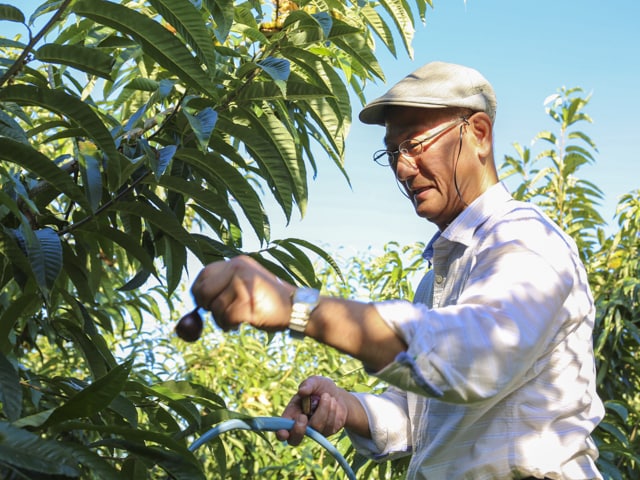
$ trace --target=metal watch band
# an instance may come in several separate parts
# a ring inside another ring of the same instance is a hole
[[[295,338],[303,338],[305,330],[309,321],[311,313],[316,307],[319,300],[320,292],[316,289],[305,287],[297,288],[292,297],[292,309],[289,326],[290,335]]]

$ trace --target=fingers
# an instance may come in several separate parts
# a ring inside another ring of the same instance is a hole
[[[287,441],[288,445],[296,446],[301,443],[305,436],[306,429],[308,424],[308,420],[307,416],[303,414],[300,414],[293,418],[294,422],[293,427],[289,430],[280,430],[276,432],[276,436],[279,440],[283,441]]]
[[[209,263],[201,270],[193,284],[191,290],[195,300],[201,307],[206,308],[206,300],[217,296],[229,282],[232,275],[231,270],[233,266],[231,262],[223,261]]]
[[[334,434],[341,430],[344,426],[346,417],[346,411],[343,406],[338,400],[327,393],[323,393],[320,399],[316,410],[309,420],[309,426],[313,428],[325,436],[329,436]]]
[[[326,436],[333,435],[342,429],[345,425],[348,412],[347,407],[343,400],[342,389],[338,388],[330,379],[318,376],[312,376],[302,382],[296,395],[295,394],[281,415],[285,418],[290,418],[294,420],[294,425],[289,431],[281,430],[276,433],[278,439],[285,441],[292,445],[297,445],[303,440],[307,425]],[[312,398],[317,405],[308,415],[304,415],[304,407],[305,399]]]
[[[252,258],[244,256],[238,256],[227,261],[217,262],[208,265],[200,272],[193,285],[191,291],[197,305],[212,312],[216,323],[225,330],[237,329],[241,323],[246,322],[260,329],[270,331],[282,330],[288,326],[291,308],[291,294],[296,289],[293,285],[280,281]]]

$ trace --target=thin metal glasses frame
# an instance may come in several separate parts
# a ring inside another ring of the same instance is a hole
[[[398,149],[394,151],[383,149],[374,152],[373,157],[374,162],[379,165],[385,167],[391,167],[395,170],[400,157],[411,158],[415,158],[423,152],[423,144],[431,140],[435,139],[449,130],[463,123],[468,123],[468,118],[467,116],[454,119],[432,133],[428,134],[419,140],[415,138],[405,140],[399,144]],[[414,164],[411,165],[415,168]]]

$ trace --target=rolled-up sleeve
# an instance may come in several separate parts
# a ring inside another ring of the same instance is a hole
[[[532,232],[530,221],[528,243],[522,242],[516,221],[493,231],[489,248],[473,252],[472,268],[465,272],[454,272],[445,281],[465,284],[454,303],[431,309],[424,305],[401,301],[392,301],[375,304],[384,321],[409,345],[407,351],[402,353],[389,365],[374,375],[401,389],[452,403],[468,403],[483,400],[509,391],[522,381],[524,374],[550,345],[554,336],[561,334],[570,313],[567,308],[575,277],[575,266],[566,255],[554,255],[555,251],[567,251],[562,238],[553,232],[543,231],[545,225],[537,224],[540,231]],[[465,277],[456,279],[456,274]]]
[[[390,386],[384,393],[378,395],[363,393],[354,393],[364,408],[368,418],[371,435],[371,439],[363,437],[346,430],[354,446],[362,455],[375,460],[386,460],[410,454],[412,449],[411,440],[411,425],[408,414],[406,394]]]

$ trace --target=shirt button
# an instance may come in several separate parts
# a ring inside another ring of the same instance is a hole
[[[435,277],[435,281],[438,285],[439,284],[443,283],[444,279],[445,278],[441,275],[436,275]]]

